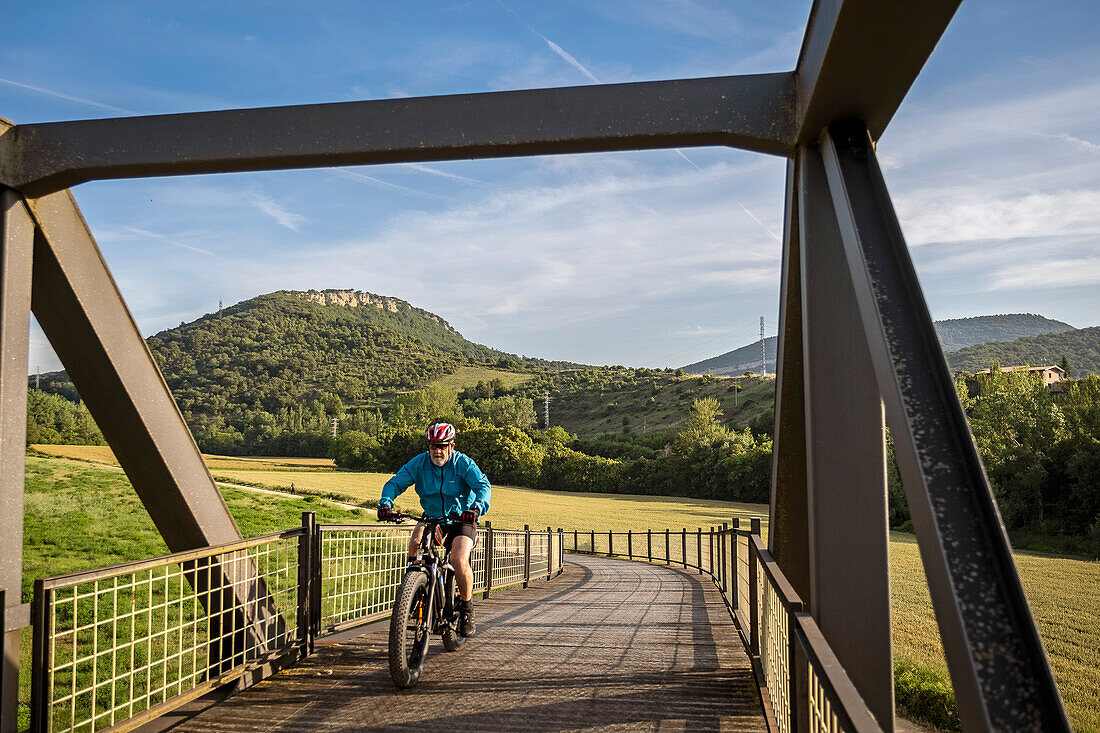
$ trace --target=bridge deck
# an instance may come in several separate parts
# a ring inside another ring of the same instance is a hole
[[[719,595],[708,580],[691,572],[642,563],[570,555],[564,573],[552,582],[497,595],[476,605],[479,634],[458,653],[450,654],[434,639],[419,686],[409,691],[398,691],[388,677],[385,630],[372,631],[349,642],[322,648],[304,663],[225,701],[172,730],[203,731],[269,731],[385,729],[541,731],[587,728],[626,730],[766,730],[749,663]]]

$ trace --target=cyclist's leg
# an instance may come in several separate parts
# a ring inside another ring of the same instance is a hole
[[[427,526],[423,523],[418,522],[411,534],[407,550],[407,560],[411,562],[415,559],[418,547]]]
[[[469,559],[475,540],[464,534],[459,534],[452,540],[450,554],[450,561],[455,570],[457,584],[461,600],[468,601],[472,600],[473,574]]]

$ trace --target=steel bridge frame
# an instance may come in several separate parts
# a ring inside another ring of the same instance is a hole
[[[784,73],[20,125],[0,121],[0,596],[7,589],[0,703],[0,731],[15,731],[20,628],[30,624],[31,608],[20,603],[29,314],[32,310],[172,552],[239,540],[239,532],[68,188],[90,180],[314,167],[722,145],[788,158],[776,394],[770,549],[883,729],[892,732],[894,712],[887,549],[884,424],[892,433],[964,730],[1070,729],[1011,556],[1005,532],[941,350],[875,155],[875,145],[954,14],[961,0],[815,0],[795,70]]]

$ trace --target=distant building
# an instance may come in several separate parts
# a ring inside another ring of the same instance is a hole
[[[1065,371],[1062,367],[1057,365],[1039,366],[1025,366],[1011,366],[1001,367],[1000,370],[1008,372],[1021,371],[1026,371],[1039,374],[1045,385],[1055,391],[1059,391],[1058,383],[1066,380],[1067,376]],[[991,373],[991,369],[984,369],[977,374],[987,374]]]

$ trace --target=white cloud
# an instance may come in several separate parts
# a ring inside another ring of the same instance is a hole
[[[1074,259],[1044,259],[1041,255],[1022,263],[1002,267],[995,271],[990,279],[990,288],[994,290],[1003,290],[1012,289],[1023,290],[1100,285],[1100,257],[1086,257]]]
[[[897,205],[907,242],[912,246],[938,242],[952,242],[1052,237],[1070,235],[1100,235],[1100,190],[1075,190],[992,199],[979,188],[961,189],[945,188],[937,190],[923,190],[915,194],[899,198]]]

